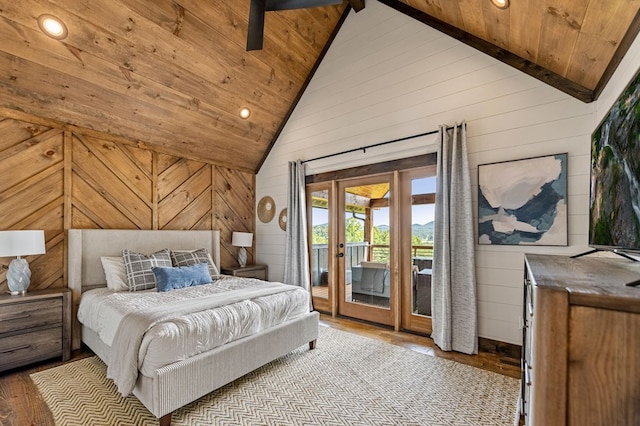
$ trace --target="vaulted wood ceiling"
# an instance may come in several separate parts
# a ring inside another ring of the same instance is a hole
[[[263,50],[245,51],[250,0],[0,0],[0,116],[21,118],[23,113],[91,130],[118,141],[248,171],[258,171],[319,61],[350,9],[347,1],[342,5],[266,13]],[[486,0],[382,0],[380,1],[527,73],[587,103],[596,99],[638,32],[640,0],[511,0],[511,8],[499,11]],[[69,36],[60,42],[41,33],[36,19],[43,14],[54,14],[67,24]],[[251,116],[246,121],[237,114],[244,105],[251,109]]]

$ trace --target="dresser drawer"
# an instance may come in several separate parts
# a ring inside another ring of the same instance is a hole
[[[0,338],[0,371],[4,371],[10,369],[35,362],[61,356],[63,347],[62,342],[62,324],[61,326],[28,332]]]
[[[52,298],[52,299],[29,301],[7,305],[0,307],[0,336],[6,333],[14,334],[21,333],[25,330],[45,326],[53,326],[62,324],[62,298]]]

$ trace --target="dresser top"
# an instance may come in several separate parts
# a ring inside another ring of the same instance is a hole
[[[640,280],[640,262],[635,262],[624,258],[584,257],[573,258],[566,256],[527,254],[524,259],[537,287],[568,291],[570,303],[626,310],[632,306],[631,310],[640,312],[640,287],[630,287],[625,284]]]

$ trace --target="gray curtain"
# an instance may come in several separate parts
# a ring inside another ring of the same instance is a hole
[[[309,265],[307,238],[306,201],[305,182],[305,164],[298,160],[289,162],[289,182],[288,189],[286,235],[284,282],[288,284],[296,285],[304,288],[310,292]]]
[[[434,252],[432,270],[432,338],[439,347],[446,351],[452,350],[474,355],[478,350],[476,286],[472,199],[466,143],[466,123],[449,128],[440,125],[439,134],[439,147],[437,163],[437,182],[434,237]]]

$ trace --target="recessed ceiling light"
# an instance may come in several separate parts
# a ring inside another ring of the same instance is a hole
[[[509,6],[509,0],[491,0],[492,4],[497,7],[501,9],[507,9]]]
[[[52,15],[47,14],[43,14],[38,17],[38,24],[41,30],[48,36],[58,40],[61,40],[67,37],[68,33],[67,29],[64,23],[58,18]]]
[[[250,117],[251,113],[250,109],[248,107],[244,107],[240,109],[239,113],[240,117],[244,119],[248,119]]]

